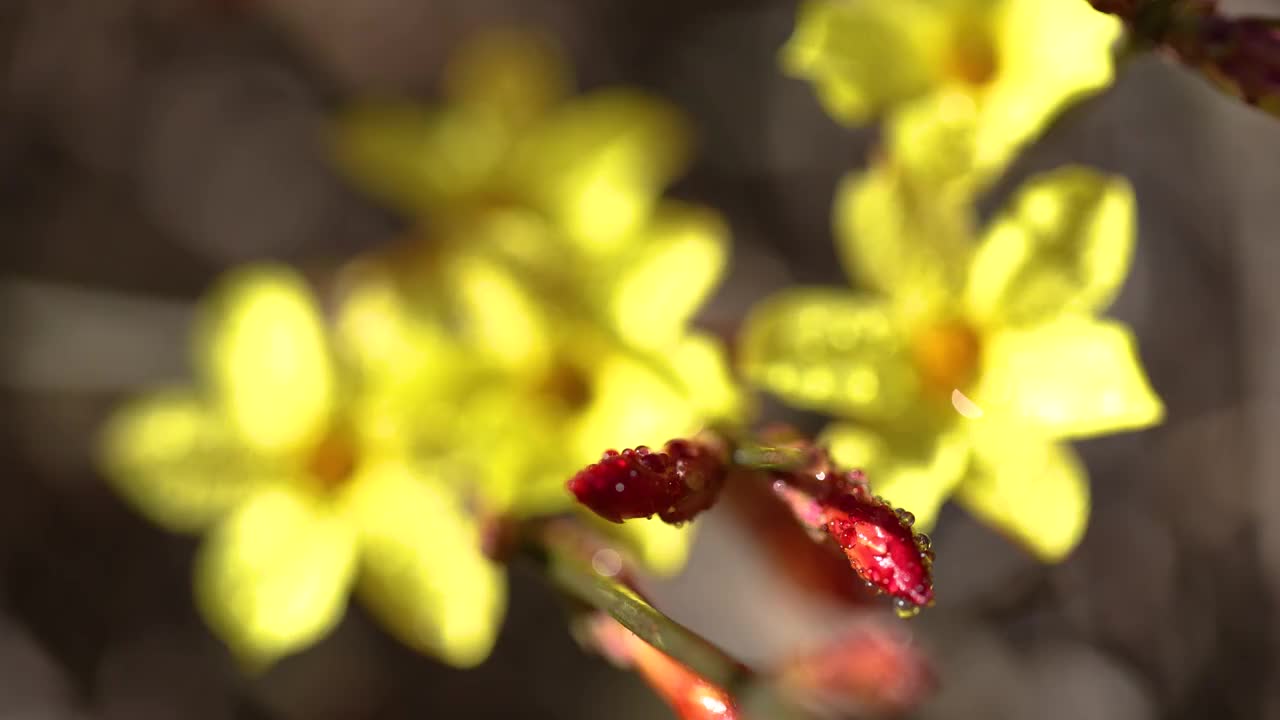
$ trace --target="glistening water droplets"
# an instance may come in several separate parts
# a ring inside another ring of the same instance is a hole
[[[604,453],[600,461],[578,472],[567,483],[568,490],[583,504],[605,519],[619,523],[628,519],[645,518],[657,515],[665,522],[672,524],[685,522],[711,506],[717,499],[725,478],[724,460],[717,448],[696,441],[672,440],[665,445],[661,453],[644,446],[619,452],[611,450]]]
[[[897,598],[894,602],[894,609],[897,616],[901,618],[910,618],[919,614],[922,607],[902,598]]]

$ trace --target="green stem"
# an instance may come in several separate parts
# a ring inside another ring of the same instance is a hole
[[[735,449],[732,460],[733,464],[744,469],[784,472],[801,470],[808,466],[813,460],[811,451],[802,448],[776,447],[761,445],[741,445]]]
[[[661,651],[704,679],[729,693],[737,702],[743,717],[782,720],[812,720],[813,716],[799,709],[774,687],[768,679],[757,674],[696,633],[666,616],[647,602],[622,581],[596,572],[582,557],[582,553],[545,531],[535,543],[526,546],[526,553],[536,561],[551,585],[590,608],[604,612],[648,644]]]
[[[647,643],[681,663],[708,681],[728,690],[741,686],[752,677],[750,670],[692,631],[667,617],[616,578],[599,574],[572,553],[549,543],[542,548],[546,551],[543,561],[546,577],[551,584],[575,599],[595,609],[605,612]]]

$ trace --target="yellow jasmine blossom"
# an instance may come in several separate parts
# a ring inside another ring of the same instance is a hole
[[[195,569],[196,603],[208,622],[247,666],[263,667],[322,638],[343,616],[349,591],[356,589],[373,613],[404,643],[464,667],[483,660],[493,643],[505,602],[504,575],[481,553],[478,526],[436,466],[419,461],[377,420],[378,404],[365,402],[331,348],[331,338],[302,279],[287,269],[265,265],[232,272],[202,306],[195,336],[196,386],[156,392],[127,404],[111,418],[103,435],[102,460],[109,479],[127,500],[156,523],[175,531],[205,533]]]
[[[800,406],[851,419],[831,425],[824,437],[839,460],[865,468],[879,493],[915,514],[921,526],[928,527],[948,495],[1046,560],[1059,560],[1076,545],[1086,526],[1089,504],[1087,478],[1077,457],[1065,440],[1145,427],[1160,421],[1164,408],[1149,386],[1127,328],[1100,317],[1128,274],[1135,234],[1133,193],[1125,181],[1079,167],[1063,168],[1031,179],[986,229],[979,243],[969,241],[974,217],[966,206],[928,203],[915,179],[894,165],[882,163],[845,181],[838,193],[837,226],[843,258],[861,292],[819,288],[787,291],[764,302],[749,317],[743,340],[744,368],[754,383]]]
[[[467,447],[476,484],[491,504],[514,514],[538,514],[566,510],[572,501],[563,483],[605,449],[651,444],[690,434],[709,422],[737,421],[745,411],[718,340],[689,329],[690,320],[721,278],[728,256],[728,230],[715,212],[662,197],[662,190],[687,164],[689,132],[676,109],[636,90],[607,89],[570,97],[570,79],[553,45],[535,34],[502,31],[483,35],[464,46],[444,74],[445,102],[432,106],[387,101],[354,107],[337,124],[336,145],[339,161],[359,186],[417,221],[414,238],[365,273],[349,303],[378,308],[372,326],[433,326],[455,339],[480,381],[465,391],[457,421],[459,447]],[[689,533],[653,521],[622,526],[650,567],[670,571],[683,564]],[[357,337],[366,331],[355,323],[347,329]],[[370,347],[359,339],[346,345]]]
[[[477,302],[460,322],[463,338],[454,343],[455,352],[468,363],[469,377],[452,380],[448,408],[423,401],[441,393],[416,391],[414,383],[431,382],[443,371],[439,368],[400,368],[380,376],[407,378],[376,393],[407,407],[394,414],[402,418],[418,418],[413,427],[423,443],[448,444],[459,488],[478,492],[490,508],[522,516],[562,512],[573,505],[564,483],[578,469],[597,460],[605,449],[646,444],[657,446],[669,438],[691,435],[710,421],[735,419],[743,404],[718,344],[705,335],[685,333],[660,352],[639,352],[554,305],[544,305],[523,294],[517,281],[487,265],[486,297],[503,299],[494,303]],[[363,267],[349,294],[340,330],[344,344],[369,365],[384,357],[388,362],[413,363],[422,351],[388,352],[388,348],[407,348],[442,331],[437,318],[410,303],[382,271]],[[621,534],[650,568],[664,573],[680,569],[687,553],[689,533],[654,520],[607,527]],[[509,335],[542,349],[539,354],[514,363],[501,341],[505,325]],[[493,347],[486,342],[485,324],[494,325]]]
[[[909,148],[923,137],[933,137],[937,146],[945,141],[950,153],[964,152],[968,169],[985,176],[999,170],[1024,143],[1038,135],[1057,112],[1074,99],[1108,85],[1113,77],[1112,45],[1121,33],[1121,22],[1073,0],[805,0],[794,33],[781,53],[785,70],[813,82],[823,104],[835,119],[856,126],[883,115],[889,118],[890,146]],[[921,153],[920,161],[937,162],[938,158]]]

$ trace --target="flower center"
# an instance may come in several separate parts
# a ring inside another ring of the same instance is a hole
[[[560,362],[555,365],[542,380],[537,389],[539,395],[550,398],[561,403],[570,411],[577,411],[586,407],[590,402],[592,395],[590,379],[583,371],[569,363]]]
[[[926,392],[948,398],[953,390],[964,388],[976,378],[981,356],[981,341],[976,331],[968,324],[957,320],[949,320],[925,328],[914,336],[911,348],[914,362]]]
[[[968,26],[954,34],[947,60],[947,71],[951,77],[966,85],[976,88],[987,85],[995,77],[999,66],[996,49],[989,34],[982,29]]]
[[[342,486],[353,475],[358,459],[358,452],[355,441],[350,432],[339,427],[329,430],[321,440],[314,447],[306,458],[304,470],[310,484],[323,492],[331,492]]]

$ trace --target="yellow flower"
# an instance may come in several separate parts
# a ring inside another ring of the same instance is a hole
[[[1114,72],[1110,47],[1121,33],[1121,22],[1075,0],[805,0],[794,33],[781,54],[786,71],[814,82],[822,103],[836,119],[849,124],[863,124],[882,114],[889,118],[888,143],[905,163],[914,159],[931,166],[944,160],[935,150],[944,149],[949,156],[964,155],[955,166],[984,177],[998,172],[1024,143],[1035,137],[1061,108],[1071,100],[1108,85]],[[911,152],[923,143],[931,149]]]
[[[690,435],[710,421],[732,421],[741,411],[742,402],[718,343],[701,334],[682,334],[660,351],[640,352],[556,306],[543,304],[524,292],[518,282],[492,265],[482,264],[470,269],[478,274],[469,280],[482,289],[459,322],[462,339],[453,342],[453,352],[468,366],[467,375],[456,374],[449,382],[452,393],[440,403],[440,367],[408,367],[419,362],[424,337],[439,338],[444,334],[438,319],[407,300],[377,268],[362,268],[350,290],[339,329],[344,347],[351,348],[360,367],[381,363],[373,394],[403,408],[390,415],[413,421],[419,444],[447,445],[453,461],[455,484],[478,493],[491,508],[522,516],[562,512],[573,505],[564,483],[579,468],[597,460],[605,449],[646,444],[657,446],[668,439]],[[654,520],[607,526],[631,544],[647,567],[660,572],[673,572],[684,564],[690,532]],[[525,345],[540,349],[516,360],[508,348]]]
[[[106,425],[101,457],[109,478],[122,495],[156,523],[175,531],[207,533],[196,560],[195,599],[206,620],[247,666],[261,667],[317,641],[341,619],[349,592],[355,587],[373,613],[404,642],[462,667],[480,662],[493,644],[505,601],[504,576],[481,552],[477,525],[436,467],[419,461],[375,419],[376,404],[365,403],[333,354],[329,336],[303,280],[287,269],[264,265],[231,273],[203,306],[194,338],[199,384],[144,396],[121,409]]]
[[[466,390],[454,424],[458,442],[478,470],[473,479],[490,503],[517,515],[567,510],[566,479],[606,449],[660,443],[693,432],[708,422],[737,421],[745,409],[718,340],[688,328],[691,318],[720,280],[728,255],[728,230],[714,211],[662,198],[663,187],[685,168],[689,131],[675,108],[637,91],[612,88],[570,98],[567,72],[552,46],[536,35],[494,31],[467,44],[445,70],[446,102],[431,108],[394,101],[368,104],[345,113],[336,130],[338,160],[360,186],[417,221],[415,237],[357,283],[349,304],[371,308],[369,327],[434,327],[455,340],[479,380]],[[654,522],[629,523],[619,530],[637,541],[641,557],[658,570],[674,570],[683,563],[689,533]],[[352,323],[350,347],[369,347],[361,323]]]
[[[1056,441],[1146,427],[1164,415],[1135,354],[1133,338],[1123,326],[1094,316],[1106,308],[1126,277],[1134,243],[1134,201],[1126,182],[1074,166],[1031,178],[975,245],[968,241],[974,222],[968,206],[932,203],[914,177],[887,162],[846,180],[838,192],[837,227],[842,254],[856,283],[871,291],[862,293],[831,289],[799,289],[766,300],[749,318],[743,340],[744,368],[754,383],[801,406],[856,420],[833,424],[824,436],[839,460],[866,469],[877,491],[915,514],[921,526],[931,525],[942,502],[952,494],[968,509],[1023,542],[1046,561],[1060,559],[1076,545],[1086,525],[1089,507],[1087,477],[1070,446]]]

